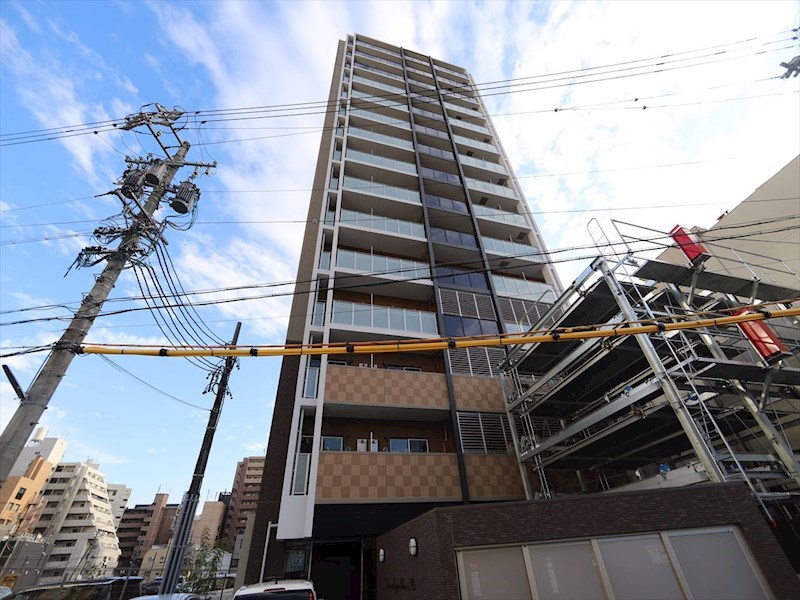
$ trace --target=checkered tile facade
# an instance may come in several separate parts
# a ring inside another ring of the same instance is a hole
[[[328,403],[361,404],[404,407],[449,409],[449,405],[445,375],[436,373],[408,372],[379,369],[338,366],[328,366],[323,400]]]
[[[316,503],[396,502],[457,501],[461,500],[456,454],[389,453],[385,452],[371,453],[367,452],[321,452],[319,460],[316,496]]]
[[[464,455],[471,499],[476,500],[501,500],[524,499],[524,490],[517,461],[515,455]]]
[[[505,411],[505,403],[499,378],[468,376],[453,376],[453,381],[456,399],[456,405],[459,410],[494,411]]]

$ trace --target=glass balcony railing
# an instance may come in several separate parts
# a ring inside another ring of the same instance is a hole
[[[401,69],[402,67],[396,62],[375,56],[370,54],[366,54],[361,52],[355,51],[355,57],[360,58],[372,60],[386,65]]]
[[[440,103],[436,98],[414,92],[410,92],[409,96],[413,99],[413,100],[430,104],[440,107]]]
[[[417,149],[420,153],[451,161],[455,160],[454,154],[448,151],[426,145],[419,143],[417,145]]]
[[[407,65],[406,68],[407,71],[410,72],[417,74],[422,75],[431,79],[432,81],[433,75],[428,71],[424,71]]]
[[[446,131],[442,131],[437,129],[415,124],[414,129],[418,132],[442,139],[449,139],[449,135]]]
[[[321,252],[320,257],[319,264],[319,268],[323,270],[329,270],[331,263],[331,252],[326,250]]]
[[[437,196],[426,193],[425,198],[426,204],[430,207],[439,208],[462,214],[468,214],[466,202]]]
[[[521,215],[500,210],[481,205],[475,204],[472,206],[476,216],[520,226],[527,227],[528,225],[523,215]]]
[[[438,334],[435,313],[408,309],[372,305],[335,300],[333,304],[332,322],[336,324],[383,329],[412,333]]]
[[[439,72],[438,71],[437,77],[441,86],[444,87],[451,87],[457,90],[468,90],[472,87],[469,83],[461,81],[457,81],[453,79],[446,77]]]
[[[339,186],[339,178],[337,177],[331,177],[329,183],[329,189],[333,190],[337,190]]]
[[[477,241],[474,235],[435,227],[430,227],[430,234],[432,242],[444,243],[472,249],[478,249]]]
[[[404,57],[408,63],[408,61],[410,61],[417,64],[425,66],[429,68],[430,66],[428,62],[406,54]]]
[[[478,141],[473,139],[458,135],[454,134],[452,139],[457,143],[458,143],[478,149],[486,150],[495,154],[499,154],[498,149],[494,145]]]
[[[443,122],[445,120],[443,116],[435,112],[415,107],[412,107],[412,112],[417,115],[425,119],[439,121]]]
[[[435,67],[438,69],[451,74],[462,77],[466,79],[468,78],[466,74],[461,72],[450,69],[439,64],[435,64]]]
[[[458,98],[479,107],[478,101],[475,98],[465,94],[454,91],[446,90],[442,93],[447,96]],[[466,89],[466,86],[463,88]]]
[[[449,110],[451,110],[470,116],[481,118],[485,118],[483,114],[479,111],[467,108],[447,102],[444,102],[444,106]]]
[[[453,127],[459,127],[485,135],[491,136],[492,132],[486,127],[481,126],[470,122],[458,119],[451,119],[450,122]]]
[[[351,135],[378,142],[396,147],[404,148],[410,150],[414,150],[413,142],[392,136],[378,133],[358,127],[350,126],[347,132]]]
[[[351,98],[364,99],[378,105],[406,112],[408,112],[407,103],[389,99],[363,92],[355,89],[351,91]]]
[[[416,261],[342,249],[338,251],[336,266],[342,268],[356,270],[362,272],[388,276],[403,279],[431,279],[430,266],[426,263]]]
[[[375,121],[388,124],[410,130],[411,126],[409,122],[404,120],[392,117],[370,110],[358,108],[351,109],[351,115],[354,116],[366,118]]]
[[[312,325],[317,326],[323,326],[324,322],[326,303],[324,302],[316,302],[314,306],[312,317]]]
[[[435,86],[421,81],[417,79],[409,78],[408,80],[410,84],[427,89],[432,91],[436,90]]]
[[[479,190],[513,199],[518,199],[515,191],[511,188],[488,182],[467,177],[466,180],[467,187],[471,189]]]
[[[404,78],[398,74],[380,69],[376,67],[372,67],[355,61],[355,68],[362,69],[379,74],[400,82],[404,83]]]
[[[555,292],[552,286],[542,282],[525,280],[497,275],[492,275],[493,282],[498,294],[505,294],[528,297],[535,300],[540,300],[546,302],[553,302],[555,299]]]
[[[326,225],[333,226],[335,223],[335,211],[331,210],[326,211],[326,212],[324,224]]]
[[[454,185],[459,185],[462,184],[458,175],[425,167],[420,167],[420,175],[427,178],[437,181]]]
[[[421,200],[420,193],[417,191],[361,179],[350,176],[345,176],[343,184],[345,188],[382,196],[404,201],[421,204]]]
[[[501,174],[507,174],[507,171],[503,165],[464,155],[459,155],[460,162],[464,165],[468,165]]]
[[[353,75],[353,82],[371,86],[388,92],[400,95],[405,95],[406,93],[405,89],[400,88],[379,82],[372,80],[368,79],[358,75]]]
[[[362,46],[378,50],[397,57],[400,58],[401,54],[395,51],[387,49],[383,47],[366,42],[359,39],[356,48]]]
[[[421,223],[416,223],[398,219],[369,214],[351,210],[343,209],[341,212],[341,223],[347,225],[351,225],[384,232],[399,234],[416,237],[423,240],[426,239],[424,227]]]
[[[392,169],[415,175],[417,174],[417,169],[415,164],[355,150],[348,148],[345,155],[347,159],[354,160],[378,166]]]
[[[494,253],[526,258],[530,258],[539,257],[538,249],[536,247],[500,239],[482,236],[482,241],[486,251]]]

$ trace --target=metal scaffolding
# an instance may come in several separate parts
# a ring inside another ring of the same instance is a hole
[[[770,516],[770,503],[796,503],[800,498],[800,465],[796,454],[800,448],[800,321],[791,317],[769,321],[787,351],[765,360],[741,326],[734,324],[673,331],[664,330],[648,335],[578,340],[556,344],[534,343],[512,347],[500,371],[508,413],[528,498],[548,497],[572,480],[570,491],[587,492],[586,479],[593,478],[601,491],[743,480]],[[585,323],[605,323],[601,328],[614,329],[629,321],[671,322],[697,312],[710,317],[728,315],[738,307],[761,302],[782,308],[798,300],[800,290],[706,271],[701,264],[682,266],[651,260],[634,262],[629,251],[620,258],[610,253],[597,257],[532,329],[575,327]]]

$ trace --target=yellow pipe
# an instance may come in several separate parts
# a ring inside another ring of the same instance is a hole
[[[653,325],[642,325],[613,328],[605,324],[596,326],[599,329],[589,329],[594,326],[584,326],[554,330],[548,333],[524,334],[514,334],[481,338],[466,338],[440,339],[429,341],[413,340],[408,342],[400,341],[376,343],[356,342],[348,344],[301,346],[265,347],[180,348],[152,347],[118,347],[106,345],[88,345],[81,348],[79,353],[90,354],[184,357],[205,356],[220,357],[324,355],[371,354],[444,350],[451,348],[491,347],[525,344],[562,342],[602,337],[616,337],[733,324],[800,315],[800,307],[768,312],[756,312],[734,316],[691,320]],[[683,317],[689,319],[691,315]]]

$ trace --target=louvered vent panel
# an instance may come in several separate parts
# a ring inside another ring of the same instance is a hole
[[[478,317],[482,319],[492,320],[496,320],[496,315],[492,301],[491,296],[485,295],[473,294],[477,307]]]
[[[483,431],[485,448],[487,454],[508,454],[512,446],[508,434],[507,420],[505,414],[497,413],[485,413],[481,415],[481,422]]]
[[[474,294],[463,292],[456,292],[458,297],[460,310],[461,310],[461,316],[476,318],[479,316],[478,308]]]
[[[444,289],[440,289],[440,301],[442,312],[446,314],[460,315],[460,311],[458,297],[458,293],[454,290]]]
[[[467,348],[468,352],[472,375],[480,375],[491,376],[494,374],[493,369],[488,356],[486,348]]]
[[[449,360],[450,358],[451,372],[454,374],[459,374],[470,375],[472,374],[469,357],[467,349],[455,349],[453,350],[448,350]]]
[[[481,428],[480,413],[469,413],[459,412],[457,415],[462,451],[466,454],[485,454],[486,452]]]
[[[499,376],[500,372],[499,366],[506,356],[504,349],[500,348],[485,348],[487,354],[492,376]]]

